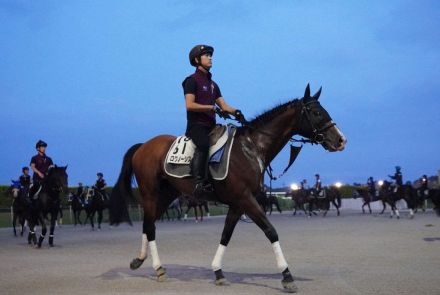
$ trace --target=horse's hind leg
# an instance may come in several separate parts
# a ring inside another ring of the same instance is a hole
[[[277,232],[273,226],[269,221],[266,216],[259,207],[254,198],[249,198],[245,206],[246,209],[245,212],[257,225],[264,233],[271,243],[275,254],[276,258],[277,265],[283,276],[282,283],[285,290],[289,292],[296,292],[297,290],[293,277],[289,270],[287,262],[284,257],[279,241]]]
[[[222,269],[222,262],[224,253],[233,233],[233,232],[238,221],[243,213],[242,211],[236,210],[229,208],[225,221],[224,229],[223,230],[220,243],[217,249],[216,253],[212,262],[212,268],[215,274],[216,279],[215,282],[216,285],[222,285],[226,283],[226,280],[223,274]]]
[[[18,216],[16,216],[18,215],[14,213],[13,216],[13,220],[12,222],[14,235],[15,237],[17,236],[16,229],[16,221]]]
[[[370,204],[371,203],[368,203],[369,213],[372,214],[372,210]]]
[[[98,210],[98,229],[101,230],[101,225],[103,218],[103,210]]]

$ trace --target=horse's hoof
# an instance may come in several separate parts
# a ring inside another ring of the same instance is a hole
[[[414,215],[410,215],[410,219],[413,219],[414,217]]]
[[[160,268],[156,270],[157,280],[159,282],[163,282],[167,280],[168,278],[168,277],[166,273],[166,269],[162,267],[160,267]]]
[[[137,269],[142,265],[145,260],[146,259],[135,258],[135,260],[134,258],[130,264],[130,269],[133,270]]]
[[[220,286],[221,286],[227,285],[227,280],[224,278],[220,278],[215,280],[215,285]]]
[[[400,216],[397,216],[397,219],[400,219]]]
[[[291,293],[295,293],[299,290],[298,289],[296,285],[293,281],[284,281],[283,279],[282,284],[283,287],[285,292]]]

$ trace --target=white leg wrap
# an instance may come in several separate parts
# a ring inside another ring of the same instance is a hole
[[[156,270],[161,267],[161,263],[159,257],[157,249],[156,241],[151,241],[150,243],[149,241],[150,250],[152,258],[152,265],[155,270]]]
[[[279,242],[274,242],[272,245],[276,257],[277,265],[277,266],[280,271],[284,271],[288,266],[287,262],[285,259]]]
[[[222,269],[222,262],[224,253],[226,249],[226,246],[219,244],[221,245],[219,245],[214,258],[212,262],[212,267],[213,271],[216,271]]]
[[[142,242],[141,249],[140,253],[139,258],[140,259],[144,260],[147,256],[147,250],[148,242],[146,234],[143,234],[142,237]]]
[[[414,213],[413,209],[410,209],[410,215],[413,216],[414,214]]]
[[[399,218],[400,214],[399,216],[399,210],[396,209],[396,214]]]

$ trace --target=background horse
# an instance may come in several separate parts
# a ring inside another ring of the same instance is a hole
[[[394,215],[399,219],[400,215],[399,211],[396,205],[397,201],[402,200],[406,200],[407,206],[410,210],[410,218],[414,218],[414,210],[416,207],[417,202],[416,198],[417,198],[415,189],[410,185],[403,185],[398,187],[397,189],[391,185],[391,183],[385,180],[381,187],[380,192],[381,197],[386,203],[390,205],[391,209],[391,213],[390,218]]]
[[[30,231],[29,236],[29,240],[32,240],[36,245],[35,225],[38,223],[43,227],[38,242],[38,247],[40,248],[47,232],[46,220],[50,213],[50,227],[49,244],[52,248],[54,245],[54,234],[55,224],[60,206],[60,193],[67,191],[68,183],[67,185],[68,177],[66,171],[67,167],[59,167],[55,165],[49,169],[48,174],[45,179],[37,199],[32,201],[31,210],[31,217],[29,221],[29,227]]]
[[[312,201],[311,193],[310,189],[299,189],[301,190],[292,191],[288,194],[292,199],[294,203],[294,208],[293,215],[296,215],[297,210],[299,209],[303,211],[306,216],[311,217],[312,213],[316,215],[317,214],[312,211],[312,207],[310,204]],[[306,204],[308,208],[308,213],[306,210]]]
[[[17,220],[21,226],[21,230],[20,235],[23,236],[24,232],[25,221],[28,217],[29,211],[29,204],[26,200],[26,195],[25,197],[24,192],[21,188],[20,181],[12,181],[12,185],[8,188],[7,193],[12,199],[12,210],[13,214],[12,223],[13,228],[14,236],[17,236],[16,228]]]
[[[355,192],[363,199],[362,211],[364,215],[365,213],[364,207],[368,205],[369,213],[372,214],[372,210],[370,204],[370,203],[378,201],[381,201],[383,206],[383,210],[379,214],[383,214],[385,210],[386,206],[384,195],[380,193],[380,189],[378,192],[377,190],[377,196],[372,196],[368,188],[362,187],[364,188],[359,188],[355,189]]]
[[[161,221],[163,221],[164,217],[166,216],[168,221],[170,221],[169,210],[171,210],[172,214],[172,219],[173,221],[176,216],[177,220],[181,220],[183,210],[182,209],[182,202],[183,202],[180,197],[178,197],[173,201],[165,211],[163,215],[162,213]]]
[[[282,213],[282,211],[280,207],[279,202],[277,197],[273,195],[267,196],[264,192],[264,196],[262,195],[256,197],[258,203],[262,208],[264,211],[266,215],[268,210],[269,211],[269,215],[271,215],[273,210],[273,206],[275,206],[278,212],[281,213]]]
[[[98,189],[94,188],[90,189],[89,188],[88,198],[89,198],[88,202],[85,207],[85,210],[87,214],[86,218],[84,222],[85,224],[89,218],[90,222],[91,225],[93,231],[94,229],[94,218],[96,213],[97,213],[97,217],[98,227],[99,231],[101,229],[101,225],[103,218],[103,212],[107,207],[106,196],[103,195]]]
[[[84,192],[82,195],[78,195],[73,193],[70,193],[69,196],[69,201],[71,208],[73,212],[74,226],[77,226],[78,222],[81,226],[82,224],[80,217],[81,212],[84,208],[84,196],[83,198]]]
[[[182,203],[186,205],[187,209],[184,214],[184,221],[188,220],[187,219],[188,213],[191,209],[194,209],[194,213],[196,222],[199,222],[198,218],[197,209],[198,208],[200,212],[200,221],[203,221],[203,209],[204,211],[204,208],[208,215],[209,213],[208,203],[206,200],[196,199],[195,197],[189,196],[183,196],[182,199]]]
[[[281,282],[284,289],[293,293],[297,289],[283,254],[276,231],[256,201],[255,196],[260,189],[265,169],[293,136],[298,134],[307,138],[312,142],[321,144],[328,151],[342,151],[347,141],[318,100],[321,89],[313,96],[310,95],[310,88],[308,84],[303,99],[295,99],[269,110],[237,130],[231,151],[228,176],[222,181],[213,180],[214,192],[209,198],[229,206],[221,239],[212,263],[216,284],[222,284],[226,281],[222,271],[222,259],[235,227],[244,212],[264,233],[272,245],[278,268],[283,276]],[[160,135],[142,144],[133,145],[125,154],[120,174],[111,196],[110,219],[112,224],[130,220],[127,207],[129,200],[134,198],[131,187],[132,174],[136,177],[143,204],[144,214],[142,242],[140,255],[131,262],[131,269],[138,268],[147,257],[147,246],[150,247],[153,268],[155,269],[159,281],[166,280],[166,272],[160,261],[157,248],[155,222],[178,194],[191,195],[195,188],[194,178],[177,178],[167,175],[164,170],[165,157],[176,137],[168,135]]]

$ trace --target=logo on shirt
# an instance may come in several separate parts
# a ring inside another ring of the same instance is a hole
[[[208,91],[208,86],[204,85],[202,87],[203,92],[204,91]]]

